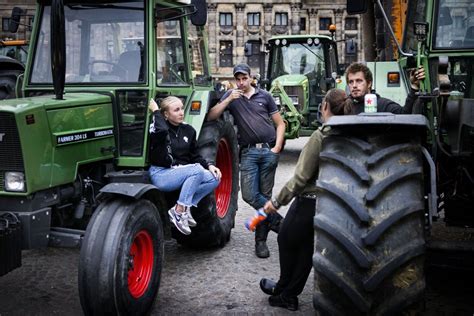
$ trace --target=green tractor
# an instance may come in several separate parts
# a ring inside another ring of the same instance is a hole
[[[278,106],[286,125],[285,138],[292,139],[302,136],[310,136],[320,124],[319,117],[319,106],[326,92],[340,82],[336,42],[331,37],[320,35],[284,35],[271,38],[266,45],[269,54],[268,61],[267,77],[260,80],[260,84],[269,90]],[[247,56],[252,56],[252,45],[248,43],[245,50]],[[263,61],[265,54],[260,54]]]
[[[409,89],[408,70],[423,65],[427,76],[418,92],[419,100],[412,115],[394,115],[390,113],[373,113],[354,116],[340,116],[331,118],[326,125],[331,127],[329,134],[323,141],[317,185],[319,192],[314,220],[315,234],[315,250],[313,258],[315,274],[313,303],[316,310],[324,315],[374,315],[397,314],[421,305],[416,303],[422,300],[425,287],[424,267],[428,249],[436,245],[432,236],[433,221],[465,227],[474,227],[474,104],[474,32],[474,20],[461,18],[462,23],[455,23],[454,12],[470,12],[466,1],[422,0],[409,0],[404,39],[399,51],[398,67],[401,77],[400,91]],[[473,246],[472,241],[442,242],[444,249],[464,250],[464,264],[472,268]],[[364,13],[372,1],[347,1],[349,14]],[[379,16],[386,16],[381,1],[376,0]],[[377,71],[376,77],[388,76],[381,71]],[[451,256],[448,250],[444,256]]]
[[[217,122],[205,122],[206,113],[219,99],[210,75],[206,33],[207,7],[205,0],[182,1],[106,0],[48,0],[38,1],[22,89],[23,98],[4,100],[0,104],[0,276],[21,266],[21,250],[50,246],[65,247],[81,247],[78,282],[81,305],[85,314],[147,314],[155,300],[160,284],[165,238],[174,237],[179,243],[193,247],[225,246],[230,237],[236,214],[238,190],[238,152],[236,131],[232,116],[227,113]],[[147,110],[150,97],[158,101],[170,95],[181,97],[185,106],[185,121],[197,130],[201,155],[221,168],[224,177],[215,192],[205,197],[193,211],[198,224],[188,236],[178,233],[169,222],[167,211],[177,198],[176,192],[164,194],[151,184],[148,175],[148,128],[151,116]]]

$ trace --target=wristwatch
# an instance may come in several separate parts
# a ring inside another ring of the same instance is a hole
[[[271,203],[272,203],[275,209],[279,209],[281,206],[281,204],[277,201],[278,200],[274,197],[271,198]]]

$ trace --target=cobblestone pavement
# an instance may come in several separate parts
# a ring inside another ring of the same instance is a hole
[[[267,259],[259,259],[254,254],[254,236],[243,227],[244,220],[253,214],[253,210],[239,198],[239,210],[230,241],[224,248],[204,251],[195,251],[179,246],[173,239],[165,243],[165,257],[160,290],[151,315],[313,315],[312,298],[313,275],[311,274],[300,299],[300,311],[290,313],[283,309],[270,307],[267,302],[267,296],[260,291],[258,283],[262,276],[277,280],[279,271],[276,237],[275,233],[270,233],[268,243],[272,255]],[[77,288],[77,266],[79,259],[79,249],[47,249],[23,251],[23,266],[0,279],[0,316],[15,315],[82,315]],[[474,288],[473,283],[464,282],[465,276],[450,277],[443,272],[438,272],[435,276],[436,283],[428,281],[426,315],[474,315]],[[275,190],[279,190],[291,176],[298,156],[306,138],[289,141],[281,158],[276,178]],[[288,207],[283,207],[281,213],[285,214]]]

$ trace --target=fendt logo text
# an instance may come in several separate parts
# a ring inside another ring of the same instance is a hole
[[[4,138],[4,136],[7,134],[3,133],[0,133],[0,142],[2,142]]]

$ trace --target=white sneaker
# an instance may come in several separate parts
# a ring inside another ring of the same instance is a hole
[[[188,222],[187,212],[180,213],[175,210],[175,207],[172,207],[168,212],[170,221],[172,222],[181,233],[187,235],[191,234],[191,231],[189,227]]]
[[[191,207],[186,207],[187,219],[188,217],[188,223],[189,227],[196,227],[197,223],[193,217],[192,216],[191,211]]]

